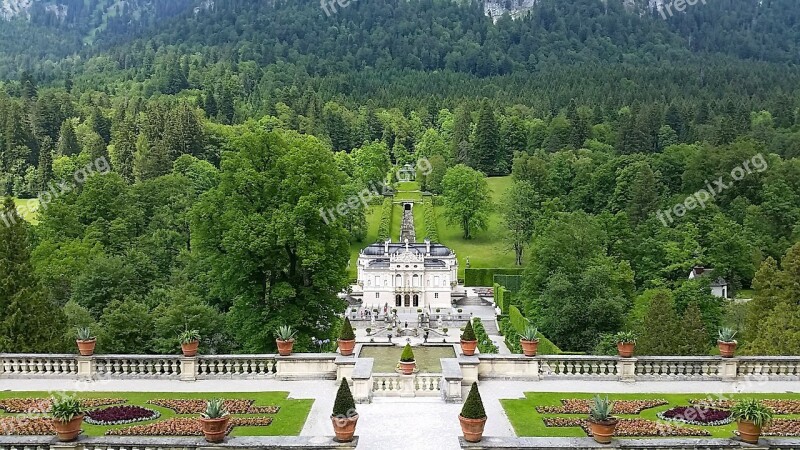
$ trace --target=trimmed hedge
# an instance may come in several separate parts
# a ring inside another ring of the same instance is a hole
[[[509,306],[509,318],[512,325],[517,332],[521,333],[529,323],[529,322],[522,314],[516,306]]]
[[[512,353],[522,353],[519,341],[519,334],[523,332],[530,323],[528,319],[524,317],[516,306],[509,306],[509,317],[501,319],[500,325],[500,329],[505,337],[506,345]],[[539,341],[538,354],[543,355],[557,355],[564,353],[555,344],[539,332]]]
[[[525,270],[521,268],[465,268],[465,287],[488,287],[494,285],[494,275],[522,275]]]
[[[495,274],[493,278],[494,283],[502,286],[506,288],[506,291],[513,293],[517,293],[520,291],[522,284],[522,275],[517,275]]]
[[[498,347],[492,342],[487,333],[484,327],[480,318],[474,318],[473,321],[474,322],[473,326],[474,332],[478,342],[477,346],[481,354],[495,354],[499,353]]]
[[[505,295],[506,291],[505,287],[495,282],[493,289],[494,293],[494,300],[497,307],[501,310],[501,314],[508,314],[508,303]]]
[[[424,220],[426,231],[426,236],[431,242],[435,243],[439,243],[440,241],[436,224],[436,218],[435,211],[432,200],[429,197],[424,199],[423,206]]]
[[[378,231],[378,242],[385,242],[390,238],[393,212],[393,197],[385,197],[383,201],[380,224]]]

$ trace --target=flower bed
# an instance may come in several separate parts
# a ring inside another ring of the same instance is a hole
[[[782,415],[795,414],[800,414],[800,400],[765,399],[760,402],[772,410],[774,414]],[[737,402],[736,400],[725,400],[703,399],[695,399],[690,401],[691,404],[700,405],[718,408],[729,409],[733,407]]]
[[[763,429],[762,434],[766,436],[796,437],[800,435],[800,419],[774,419]]]
[[[205,411],[206,407],[206,401],[199,399],[154,399],[146,401],[147,403],[173,410],[178,414],[199,414]],[[229,399],[224,401],[225,409],[231,414],[275,414],[281,409],[277,406],[253,406],[254,400],[246,399]]]
[[[682,426],[641,419],[620,419],[614,435],[618,437],[657,437],[661,436],[672,437],[703,436],[710,436],[709,432],[701,429]],[[543,418],[544,424],[548,427],[580,427],[588,436],[592,436],[589,426],[588,420],[576,418]]]
[[[39,413],[43,414],[49,412],[51,405],[51,400],[48,398],[9,398],[0,400],[0,408],[8,413]],[[90,399],[80,399],[81,405],[85,408],[94,408],[98,407],[125,403],[126,399],[116,398],[92,398]]]
[[[55,433],[53,428],[51,419],[42,417],[31,418],[25,417],[6,417],[0,419],[0,435],[23,435],[27,436],[42,435],[51,435]]]
[[[107,430],[105,434],[112,436],[203,436],[202,427],[199,420],[195,418],[174,418],[150,424],[133,426],[115,429]],[[237,426],[266,426],[270,425],[273,419],[268,417],[244,418],[233,417],[230,421],[225,434],[229,434],[232,429]]]
[[[720,426],[728,424],[732,422],[731,411],[713,408],[703,405],[688,406],[690,407],[681,406],[672,408],[666,411],[660,412],[656,415],[661,419],[678,422],[691,425],[708,426]]]
[[[544,414],[589,414],[591,407],[591,400],[585,399],[561,399],[562,406],[541,406],[536,408],[537,412]],[[619,400],[613,402],[613,412],[616,414],[627,414],[632,415],[641,413],[643,410],[669,404],[666,400],[658,399],[656,400]]]
[[[137,406],[113,406],[106,408],[93,410],[86,413],[85,421],[90,424],[99,425],[119,425],[152,420],[156,419],[160,417],[160,413],[157,411]]]

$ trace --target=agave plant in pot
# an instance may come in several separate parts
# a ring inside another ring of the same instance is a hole
[[[473,356],[475,352],[477,345],[477,338],[474,331],[471,320],[468,320],[463,332],[460,338],[460,344],[462,351],[465,356]]]
[[[533,357],[537,355],[539,342],[538,333],[538,328],[528,325],[525,329],[520,335],[520,343],[522,348],[523,354],[527,357]]]
[[[355,345],[355,334],[353,330],[352,326],[348,318],[346,318],[340,332],[340,335],[338,341],[338,345],[340,352],[341,356],[348,356],[352,355]]]
[[[760,401],[753,399],[746,399],[736,403],[731,410],[731,417],[737,421],[737,428],[741,439],[745,442],[752,444],[757,444],[761,434],[762,428],[771,421],[773,413],[771,409],[762,404]]]
[[[721,328],[718,333],[718,347],[721,357],[726,358],[731,358],[733,357],[738,343],[735,339],[737,332],[730,328]]]
[[[480,442],[483,434],[487,418],[483,403],[479,392],[477,382],[473,382],[469,393],[464,403],[459,419],[464,439],[468,442]]]
[[[93,336],[90,329],[86,327],[82,327],[77,329],[77,337],[76,342],[79,352],[81,356],[92,356],[94,353],[96,345],[96,337]]]
[[[589,426],[592,434],[595,441],[601,444],[607,444],[611,443],[618,421],[612,414],[613,404],[608,397],[603,398],[597,395],[593,399],[589,416]]]
[[[415,357],[412,348],[410,344],[406,344],[402,352],[400,359],[400,367],[403,375],[412,375],[416,367]]]
[[[197,355],[199,346],[200,334],[198,330],[186,330],[179,335],[179,340],[184,357],[193,357]]]
[[[287,356],[291,355],[297,331],[290,326],[284,325],[279,327],[276,336],[276,342],[278,350],[280,356]]]
[[[57,436],[58,440],[62,442],[69,442],[75,440],[80,434],[85,412],[79,400],[70,396],[65,397],[53,397],[51,400],[51,405],[52,424]]]
[[[207,400],[206,409],[199,419],[206,441],[212,443],[219,443],[223,441],[226,434],[230,418],[228,411],[224,408],[224,400],[220,399]]]
[[[636,337],[634,333],[630,331],[624,331],[616,334],[615,339],[617,343],[618,355],[623,358],[629,358],[633,356],[636,344]]]
[[[355,402],[351,392],[346,378],[342,378],[335,400],[331,418],[337,442],[348,442],[352,441],[359,416],[358,415],[355,406]]]

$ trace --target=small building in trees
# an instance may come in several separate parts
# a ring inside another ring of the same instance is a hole
[[[376,243],[368,246],[361,251],[357,262],[358,280],[353,293],[361,290],[363,306],[381,308],[387,304],[393,308],[424,309],[427,313],[438,308],[450,308],[454,293],[457,287],[458,263],[455,253],[444,245],[433,243],[428,240],[422,243],[393,243],[388,239],[385,243]]]
[[[729,283],[722,277],[717,277],[714,273],[714,269],[701,266],[694,266],[688,277],[690,280],[703,277],[708,278],[710,282],[711,293],[716,297],[728,299],[730,294]]]

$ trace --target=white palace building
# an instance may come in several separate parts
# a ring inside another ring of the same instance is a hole
[[[380,307],[386,305],[397,308],[422,308],[428,311],[437,308],[449,308],[457,285],[458,263],[455,253],[447,247],[427,241],[423,243],[393,243],[389,241],[373,244],[362,250],[358,259],[358,284],[354,289],[362,291],[362,305]]]

